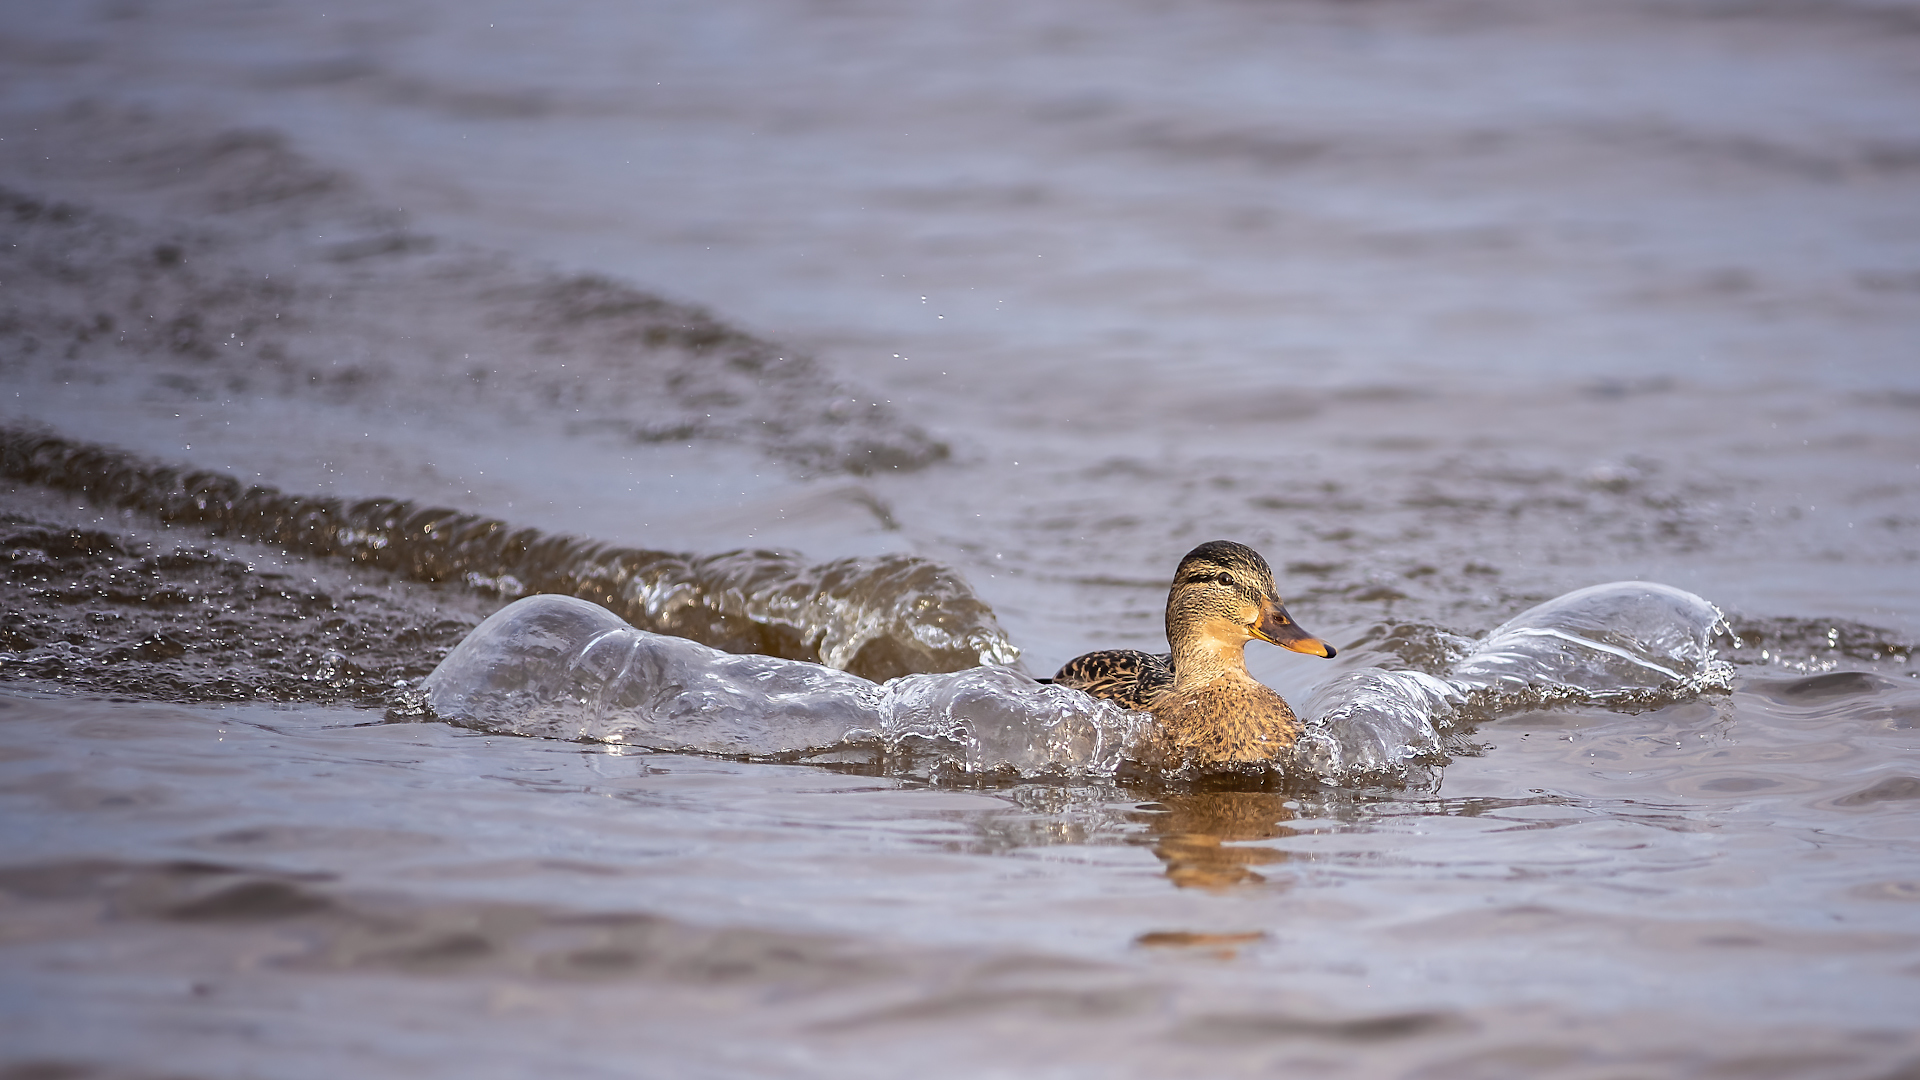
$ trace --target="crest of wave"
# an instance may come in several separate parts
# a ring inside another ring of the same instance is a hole
[[[426,706],[441,719],[498,732],[627,744],[649,749],[787,760],[828,759],[854,751],[932,761],[935,771],[1031,776],[1112,774],[1126,762],[1148,756],[1152,719],[1064,687],[1039,684],[1014,667],[984,666],[957,672],[909,675],[881,683],[812,663],[718,651],[689,640],[637,630],[608,609],[567,596],[539,595],[516,601],[476,628],[420,686]],[[1318,686],[1303,704],[1308,729],[1281,768],[1291,776],[1354,783],[1401,777],[1411,764],[1439,756],[1441,734],[1471,718],[1517,707],[1565,702],[1652,706],[1727,685],[1731,668],[1714,659],[1709,641],[1722,616],[1712,603],[1664,584],[1626,582],[1581,589],[1523,612],[1468,649],[1444,675],[1373,667],[1343,673]]]

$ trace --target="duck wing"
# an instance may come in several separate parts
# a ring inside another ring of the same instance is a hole
[[[1085,654],[1066,663],[1049,681],[1081,690],[1092,696],[1112,700],[1128,709],[1145,710],[1162,693],[1173,684],[1174,676],[1170,653],[1157,655],[1135,650],[1107,650]]]

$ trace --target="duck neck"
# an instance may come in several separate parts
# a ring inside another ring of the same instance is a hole
[[[1191,684],[1210,681],[1223,676],[1248,677],[1244,657],[1245,638],[1237,637],[1229,639],[1201,632],[1183,634],[1176,638],[1170,635],[1176,684]]]

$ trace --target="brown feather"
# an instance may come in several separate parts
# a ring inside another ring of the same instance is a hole
[[[1112,700],[1128,709],[1148,710],[1155,699],[1175,682],[1170,654],[1155,655],[1136,650],[1106,650],[1086,654],[1068,662],[1053,677],[1052,682],[1078,689],[1092,696]]]

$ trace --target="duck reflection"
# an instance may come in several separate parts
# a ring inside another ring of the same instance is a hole
[[[1246,843],[1295,835],[1285,823],[1294,819],[1295,813],[1282,794],[1263,791],[1205,791],[1165,794],[1138,807],[1136,820],[1146,825],[1154,854],[1164,862],[1166,876],[1178,887],[1217,890],[1264,882],[1267,878],[1255,868],[1287,861],[1288,852]]]

